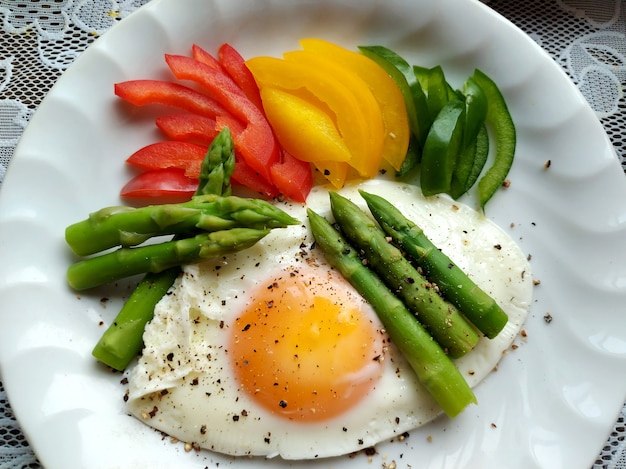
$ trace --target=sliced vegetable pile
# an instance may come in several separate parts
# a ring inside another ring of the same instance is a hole
[[[129,157],[127,163],[145,171],[130,181],[121,191],[122,196],[128,198],[166,198],[170,196],[192,195],[195,190],[201,162],[211,141],[222,128],[229,127],[233,137],[237,158],[232,176],[233,182],[243,185],[269,198],[282,194],[302,203],[314,183],[309,163],[294,158],[280,147],[262,109],[256,84],[240,55],[226,43],[220,49],[216,59],[198,46],[192,46],[192,57],[165,55],[167,65],[178,80],[188,82],[189,86],[174,81],[134,80],[115,84],[115,94],[128,102],[138,106],[157,104],[169,106],[184,112],[158,117],[156,124],[170,140],[150,144]]]
[[[275,130],[280,142],[296,157],[311,162],[336,187],[342,187],[351,168],[364,178],[374,178],[379,169],[383,158],[399,170],[408,148],[409,128],[402,95],[390,76],[367,57],[321,40],[309,39],[300,42],[305,49],[284,53],[284,59],[269,57],[257,57],[246,62],[258,83],[264,107],[269,121]]]
[[[115,84],[117,96],[135,105],[160,104],[176,108],[183,112],[159,116],[155,123],[167,139],[140,149],[127,159],[128,164],[143,171],[121,190],[122,197],[160,198],[175,195],[191,196],[196,188],[199,166],[207,147],[220,129],[227,125],[232,131],[237,155],[233,181],[269,198],[281,195],[303,203],[314,183],[314,171],[336,188],[341,188],[349,178],[374,178],[380,170],[392,169],[401,178],[419,167],[419,181],[424,195],[447,193],[457,200],[478,182],[479,203],[482,208],[504,182],[513,161],[516,139],[515,128],[503,97],[496,84],[480,70],[475,70],[458,91],[447,80],[441,67],[426,68],[412,65],[394,51],[382,46],[360,46],[357,53],[324,40],[311,38],[300,40],[302,49],[284,53],[282,57],[255,57],[246,61],[228,43],[221,46],[216,57],[194,44],[191,56],[166,55],[165,60],[176,81],[136,80]],[[494,163],[485,171],[491,143],[495,143]]]
[[[462,90],[456,90],[447,82],[442,68],[438,66],[429,69],[418,66],[411,67],[404,59],[394,52],[382,46],[359,46],[361,52],[375,61],[393,77],[404,96],[413,142],[412,151],[405,160],[399,174],[406,174],[419,164],[420,170],[420,184],[423,194],[427,196],[446,192],[456,199],[468,191],[479,177],[487,160],[489,149],[489,138],[486,127],[494,128],[497,155],[494,164],[479,181],[479,201],[482,209],[505,179],[513,161],[516,140],[515,129],[504,99],[497,86],[489,77],[479,70],[466,80]]]

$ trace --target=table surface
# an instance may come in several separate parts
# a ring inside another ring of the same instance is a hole
[[[0,93],[0,187],[16,145],[27,123],[53,84],[79,54],[102,34],[149,0],[93,0],[89,2],[74,2],[70,0],[49,0],[35,1],[0,0]],[[626,120],[626,108],[623,88],[626,83],[626,3],[619,0],[529,0],[522,2],[502,0],[482,0],[489,6],[507,18],[527,33],[562,67],[586,98],[607,132],[626,172]],[[7,397],[0,381],[0,469],[36,468],[40,466],[12,413]],[[606,444],[599,449],[594,468],[626,469],[626,404]]]

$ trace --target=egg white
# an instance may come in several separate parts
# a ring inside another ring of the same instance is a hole
[[[145,348],[139,362],[129,375],[128,411],[147,424],[180,440],[228,455],[279,456],[286,459],[311,459],[345,454],[369,447],[427,423],[441,413],[440,408],[420,384],[409,366],[392,344],[386,351],[382,376],[368,395],[356,406],[335,419],[307,424],[286,421],[261,408],[242,390],[233,373],[227,355],[228,325],[233,315],[243,310],[255,286],[272,281],[275,273],[290,266],[313,263],[321,269],[330,269],[319,250],[311,249],[313,239],[308,228],[305,207],[284,201],[280,207],[302,221],[302,225],[275,230],[254,247],[224,258],[187,266],[167,296],[157,305],[154,318],[146,328],[144,338]],[[367,209],[357,190],[361,188],[391,200],[406,215],[423,228],[427,236],[501,305],[510,317],[505,329],[493,340],[483,338],[474,350],[455,362],[469,383],[474,387],[495,367],[522,327],[532,298],[531,270],[526,257],[508,234],[476,211],[445,196],[424,198],[416,186],[385,180],[372,180],[343,188],[340,193]],[[330,219],[328,189],[317,186],[307,198],[307,206]],[[382,328],[367,304],[364,310]]]

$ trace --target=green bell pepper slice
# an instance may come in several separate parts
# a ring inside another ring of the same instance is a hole
[[[476,136],[476,138],[467,145],[465,145],[458,156],[456,165],[448,194],[456,200],[468,191],[476,182],[486,163],[489,152],[489,138],[486,125],[483,123]],[[467,131],[468,120],[466,117],[466,129]]]
[[[428,196],[449,191],[459,152],[462,147],[465,123],[465,102],[454,98],[444,106],[433,123],[429,132],[423,149],[421,163],[420,183],[423,195]]]
[[[427,97],[427,101],[428,107],[432,121],[436,119],[439,113],[450,99],[448,92],[449,86],[446,80],[443,70],[441,66],[437,66],[430,69],[428,74]]]
[[[463,95],[465,99],[466,109],[466,123],[464,139],[464,146],[467,146],[475,140],[480,130],[485,123],[487,115],[488,105],[486,94],[473,77],[469,77],[466,81],[463,87]]]
[[[462,91],[457,91],[458,95],[464,100],[466,112],[463,142],[456,164],[449,193],[456,200],[471,188],[475,183],[487,160],[489,149],[489,139],[487,130],[485,125],[487,113],[487,99],[485,93],[472,77],[466,80]]]
[[[478,182],[478,194],[480,205],[483,210],[486,204],[505,180],[513,163],[516,146],[516,130],[513,120],[501,91],[494,81],[482,71],[476,69],[472,77],[484,92],[487,100],[487,113],[486,118],[487,126],[492,129],[495,145],[495,157],[492,164]]]

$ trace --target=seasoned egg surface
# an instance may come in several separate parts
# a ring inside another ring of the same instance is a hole
[[[441,411],[417,380],[410,367],[389,340],[373,310],[338,273],[331,269],[314,245],[303,206],[283,202],[280,207],[302,221],[302,225],[275,230],[254,247],[226,257],[187,267],[169,292],[159,303],[144,335],[145,350],[129,377],[128,411],[147,424],[178,439],[214,451],[232,455],[280,456],[286,459],[309,459],[340,455],[360,450],[429,422]],[[422,228],[432,241],[473,278],[476,283],[493,296],[510,317],[506,327],[493,341],[484,337],[473,351],[455,362],[472,387],[492,370],[521,328],[531,301],[532,282],[527,258],[505,232],[477,212],[444,196],[423,198],[418,188],[397,182],[373,180],[339,191],[367,210],[357,191],[359,187],[387,198]],[[328,191],[318,186],[310,195],[306,204],[318,213],[330,217]]]

